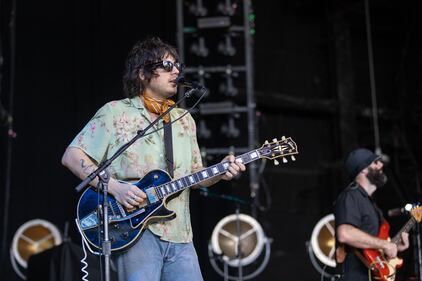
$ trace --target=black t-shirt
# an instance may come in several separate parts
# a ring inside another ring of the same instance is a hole
[[[354,182],[342,192],[336,200],[334,214],[336,227],[342,224],[347,224],[352,225],[361,230],[373,236],[377,236],[379,231],[380,223],[382,219],[382,214],[364,189]],[[338,266],[344,275],[342,280],[349,281],[364,281],[368,280],[368,270],[361,260],[358,259],[351,249],[346,248],[347,252],[348,253],[344,262]]]

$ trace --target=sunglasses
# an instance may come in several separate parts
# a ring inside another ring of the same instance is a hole
[[[179,72],[183,70],[185,67],[183,63],[175,62],[174,64],[172,61],[164,60],[159,62],[147,64],[146,66],[154,68],[161,68],[168,72],[172,71],[174,66],[175,67]]]

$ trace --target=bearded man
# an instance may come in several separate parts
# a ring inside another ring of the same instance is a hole
[[[407,249],[409,245],[408,233],[403,232],[401,242],[397,245],[387,240],[381,239],[377,237],[380,226],[384,220],[381,210],[376,205],[372,197],[373,193],[382,187],[387,181],[387,177],[383,171],[384,165],[380,157],[369,150],[364,148],[358,148],[351,152],[346,159],[345,163],[345,167],[351,182],[342,192],[337,199],[335,205],[336,241],[347,253],[344,261],[337,262],[339,269],[342,274],[342,280],[349,281],[365,281],[369,279],[368,269],[361,260],[357,257],[355,249],[379,249],[383,251],[387,258],[393,258],[397,256],[397,252]]]

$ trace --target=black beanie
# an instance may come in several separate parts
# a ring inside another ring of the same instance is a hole
[[[351,180],[355,179],[358,174],[364,169],[367,167],[374,161],[381,158],[380,156],[367,149],[363,148],[358,148],[349,153],[349,154],[346,159],[344,165],[347,172]]]

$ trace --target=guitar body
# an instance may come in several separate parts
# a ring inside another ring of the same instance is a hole
[[[180,194],[180,192],[174,195],[147,205],[131,212],[129,212],[121,206],[113,196],[109,195],[108,200],[110,206],[108,210],[110,218],[109,229],[109,238],[111,242],[111,251],[121,251],[132,245],[139,240],[147,225],[154,222],[162,220],[170,220],[175,218],[176,214],[166,208],[167,202]],[[104,238],[103,231],[103,227],[101,223],[102,210],[98,210],[98,205],[104,203],[104,197],[102,193],[98,194],[94,189],[88,187],[84,192],[79,200],[77,210],[77,216],[78,226],[82,234],[89,244],[99,251],[101,248],[101,242]],[[147,189],[151,187],[158,186],[167,182],[171,181],[171,177],[164,170],[152,170],[135,184],[138,188],[147,194]]]
[[[403,263],[403,260],[398,258],[387,260],[384,255],[382,251],[374,249],[363,249],[363,255],[365,259],[365,264],[372,270],[372,274],[373,278],[378,280],[385,281],[394,281],[395,277],[396,269],[401,267]],[[378,238],[386,240],[390,239],[389,238],[389,233],[390,227],[388,222],[384,221],[381,226],[379,231]]]

